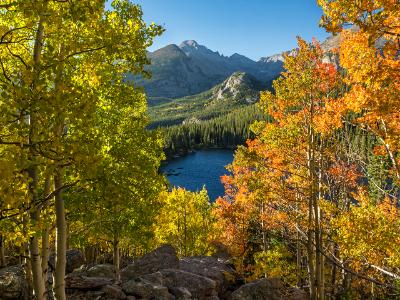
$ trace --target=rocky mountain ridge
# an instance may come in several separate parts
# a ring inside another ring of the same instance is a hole
[[[147,80],[141,80],[140,83],[144,87],[147,94],[150,98],[163,98],[167,102],[171,99],[175,99],[187,96],[201,93],[221,83],[235,72],[245,72],[252,76],[257,80],[265,83],[270,82],[279,76],[283,70],[284,54],[294,55],[296,49],[261,58],[257,62],[243,55],[236,53],[230,56],[224,56],[217,51],[213,51],[193,40],[186,40],[179,45],[171,44],[148,54],[151,64],[147,68],[152,74],[152,78]],[[340,36],[333,36],[322,42],[322,48],[328,52],[339,45]],[[335,57],[330,56],[330,61],[337,63]]]
[[[221,84],[214,89],[212,97],[217,101],[228,99],[231,101],[240,102],[244,102],[250,104],[257,102],[259,99],[259,93],[262,89],[262,84],[254,77],[244,72],[237,72],[233,74]]]
[[[195,41],[185,41],[178,46],[173,44],[147,54],[152,64],[147,68],[152,74],[151,80],[142,80],[141,83],[144,87],[149,97],[157,97],[170,98],[174,99],[203,92],[221,83],[235,72],[244,72],[250,74],[258,80],[264,82],[271,81],[277,77],[282,70],[282,62],[263,60],[256,62],[242,55],[236,53],[228,57],[199,44]]]

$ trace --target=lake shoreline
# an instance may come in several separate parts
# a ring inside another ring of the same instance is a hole
[[[181,187],[194,192],[199,191],[205,186],[209,194],[211,202],[220,196],[223,196],[225,192],[222,184],[220,180],[221,176],[229,174],[229,171],[225,167],[233,162],[234,150],[231,149],[211,148],[194,151],[179,157],[163,162],[159,172],[163,173],[167,177],[171,187]]]
[[[235,146],[222,146],[202,147],[200,146],[198,147],[185,150],[181,149],[177,152],[168,154],[169,153],[164,152],[166,156],[166,158],[162,163],[161,165],[166,164],[172,160],[179,158],[195,153],[199,151],[204,151],[223,150],[236,151],[236,149],[242,145],[237,145]]]

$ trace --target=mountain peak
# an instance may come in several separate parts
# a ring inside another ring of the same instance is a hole
[[[222,83],[214,92],[214,97],[218,100],[230,99],[232,101],[249,103],[253,103],[259,100],[259,82],[252,76],[244,72],[235,72]]]
[[[198,49],[200,45],[194,40],[186,40],[181,43],[179,47],[182,48],[189,47],[193,48]]]

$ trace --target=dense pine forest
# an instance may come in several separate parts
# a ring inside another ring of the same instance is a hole
[[[64,1],[60,0],[0,0],[0,299],[234,299],[400,299],[400,3],[395,0],[317,0],[323,11],[321,26],[340,38],[340,46],[328,55],[318,41],[308,42],[299,37],[297,50],[285,55],[284,70],[271,89],[262,92],[258,103],[222,102],[216,107],[204,108],[204,102],[197,103],[204,115],[217,111],[221,113],[200,120],[183,115],[168,127],[155,130],[151,125],[146,95],[135,79],[148,76],[148,48],[164,30],[160,25],[146,24],[141,7],[127,0],[114,0],[107,10],[103,0]],[[170,187],[158,168],[166,157],[201,147],[233,147],[240,144],[230,167],[231,174],[222,177],[226,195],[211,202],[205,189],[198,192]],[[191,97],[176,102],[186,106]]]
[[[252,105],[240,108],[218,117],[203,121],[191,120],[193,121],[182,125],[177,125],[161,128],[165,141],[164,151],[168,158],[178,154],[185,154],[195,149],[204,148],[236,148],[237,145],[243,145],[249,139],[255,137],[250,128],[251,124],[258,120],[264,120],[268,119],[257,106]]]

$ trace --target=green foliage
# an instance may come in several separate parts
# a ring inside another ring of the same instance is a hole
[[[106,10],[104,0],[67,1],[0,1],[0,62],[0,228],[9,228],[5,233],[6,240],[25,246],[33,236],[38,238],[44,227],[52,228],[54,221],[53,197],[57,193],[59,202],[66,205],[72,244],[79,246],[103,240],[107,241],[119,236],[127,236],[143,247],[148,247],[151,236],[151,229],[157,210],[157,196],[164,187],[164,180],[158,173],[158,168],[163,157],[161,136],[155,133],[148,132],[147,101],[142,89],[127,78],[127,73],[145,75],[145,67],[149,62],[147,58],[147,49],[152,43],[153,38],[161,34],[163,30],[159,25],[144,23],[141,7],[126,0],[116,0],[111,2],[112,10]],[[61,177],[61,186],[47,189],[43,188],[56,175]]]
[[[281,243],[275,243],[271,245],[270,249],[265,251],[259,252],[254,255],[255,263],[255,273],[259,276],[265,275],[269,278],[274,278],[278,277],[286,283],[292,286],[296,286],[297,280],[296,257],[289,251],[287,247],[284,243],[280,242]]]
[[[211,211],[212,207],[207,192],[204,187],[200,192],[191,192],[181,188],[175,188],[170,192],[164,192],[161,197],[162,208],[158,217],[155,229],[156,237],[159,244],[167,243],[173,245],[178,251],[178,256],[189,256],[210,254],[213,250],[210,242],[210,238],[213,232],[213,228],[214,220]]]

